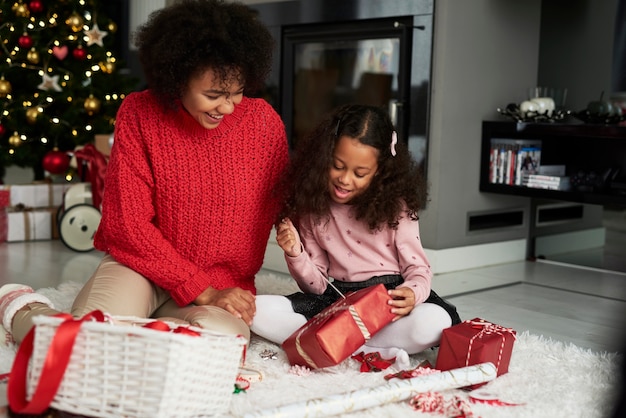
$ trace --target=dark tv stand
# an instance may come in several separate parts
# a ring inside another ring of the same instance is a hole
[[[482,127],[480,183],[480,191],[485,192],[593,204],[626,207],[626,126],[564,123],[522,123],[503,121],[484,121]],[[490,159],[493,144],[503,140],[509,143],[520,145],[538,145],[540,149],[540,165],[564,165],[572,185],[569,190],[552,190],[528,187],[519,185],[494,182]]]

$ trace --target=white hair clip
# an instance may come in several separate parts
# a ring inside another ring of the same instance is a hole
[[[393,131],[392,134],[392,138],[391,142],[390,149],[392,156],[396,157],[396,149],[397,139],[397,135],[396,131]]]

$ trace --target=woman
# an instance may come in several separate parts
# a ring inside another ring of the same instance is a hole
[[[262,87],[270,69],[274,43],[270,33],[251,10],[242,4],[213,0],[185,0],[153,13],[135,36],[148,90],[130,94],[123,102],[117,114],[114,144],[107,169],[102,208],[102,219],[94,240],[95,247],[105,253],[100,265],[76,298],[70,313],[76,318],[96,309],[115,315],[175,318],[207,329],[249,336],[249,326],[255,313],[255,275],[261,267],[269,234],[279,209],[279,200],[275,190],[288,160],[288,150],[284,126],[278,115],[266,101],[248,97]],[[47,299],[26,286],[11,284],[0,289],[0,313],[7,336],[19,342],[31,328],[33,315],[57,313]]]

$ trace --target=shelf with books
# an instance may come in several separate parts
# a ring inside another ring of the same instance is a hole
[[[494,122],[485,121],[482,128],[480,191],[485,192],[596,204],[608,204],[626,206],[626,126],[580,124]]]

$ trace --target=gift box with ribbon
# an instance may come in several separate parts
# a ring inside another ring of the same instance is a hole
[[[59,207],[63,202],[63,197],[65,192],[72,185],[68,183],[56,183],[40,182],[40,183],[5,185],[1,185],[0,189],[9,193],[9,205],[14,207],[20,205],[28,207],[36,208]]]
[[[10,204],[10,191],[6,190],[0,189],[0,243],[6,241],[8,232],[8,219],[6,209]]]
[[[58,208],[54,207],[48,208],[32,208],[19,205],[17,206],[4,209],[6,217],[6,232],[0,237],[4,237],[4,241],[9,242],[31,241],[57,239],[58,237],[58,232],[56,216]]]
[[[474,318],[443,330],[435,368],[442,371],[488,362],[494,363],[498,376],[508,372],[514,342],[517,332],[510,328],[506,328],[479,318]],[[476,384],[473,388],[480,386]]]
[[[355,292],[349,293],[315,316],[284,341],[282,346],[287,354],[290,364],[304,366],[314,369],[337,365],[350,356],[373,335],[379,331],[395,317],[387,303],[390,298],[384,285],[379,284]]]
[[[10,374],[7,394],[11,410],[16,413],[41,415],[50,407],[81,416],[106,417],[193,417],[225,414],[228,410],[247,341],[243,336],[221,334],[194,327],[133,317],[111,317],[99,311],[94,311],[78,320],[64,313],[52,317],[41,315],[32,319],[35,325],[20,344]]]
[[[10,190],[0,189],[0,209],[10,206]]]

